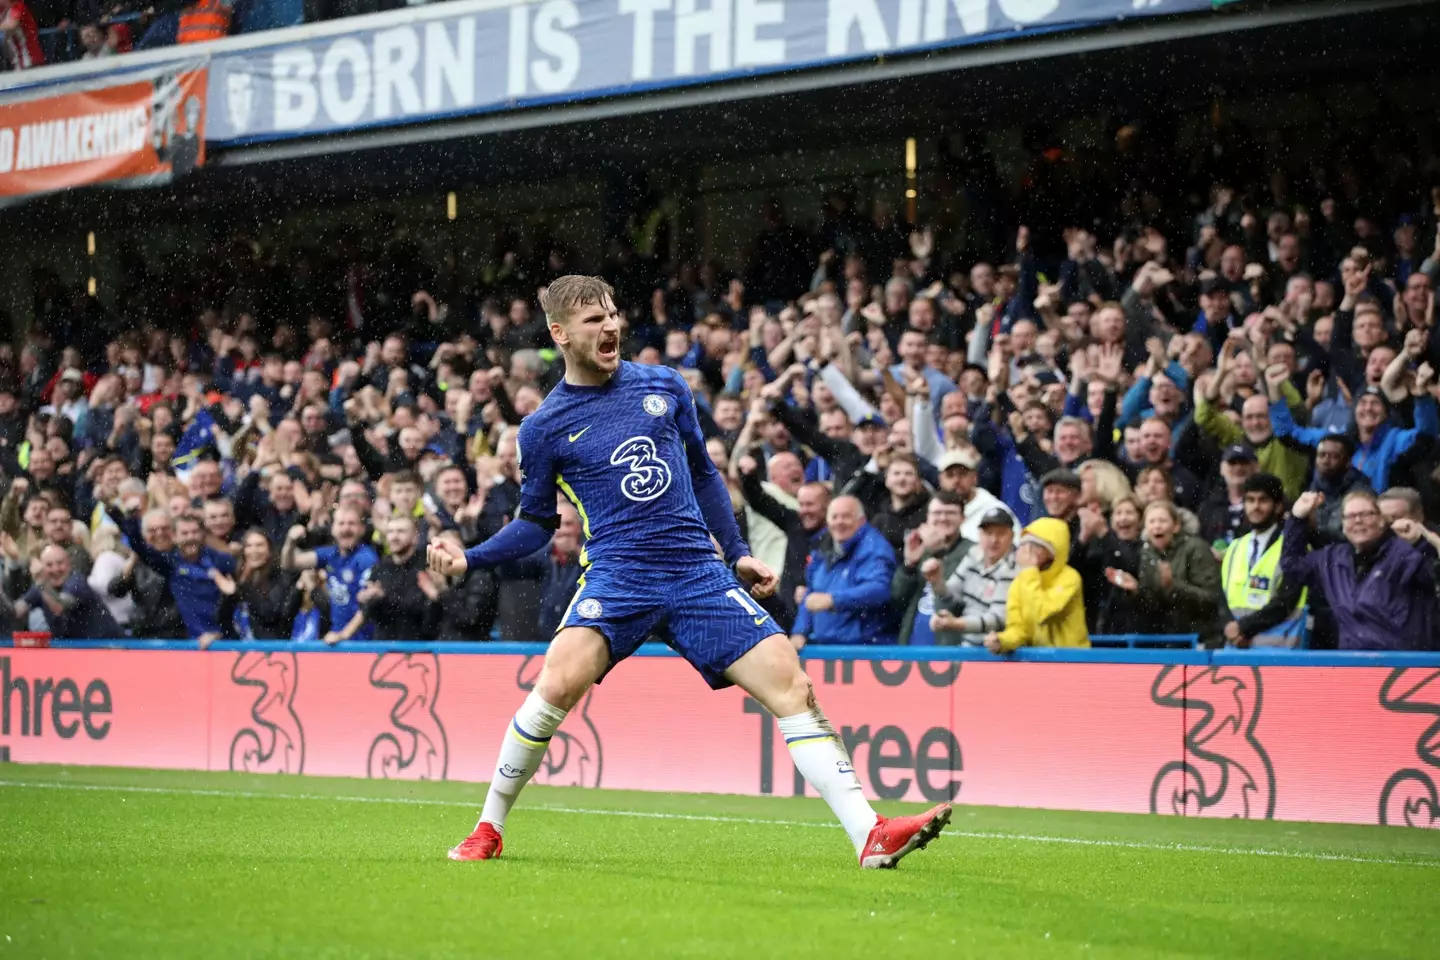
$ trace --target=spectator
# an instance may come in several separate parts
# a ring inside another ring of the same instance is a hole
[[[1316,541],[1309,523],[1324,494],[1308,491],[1295,502],[1285,526],[1281,565],[1282,576],[1294,586],[1322,591],[1335,617],[1341,650],[1434,650],[1435,566],[1437,555],[1432,535],[1413,520],[1402,520],[1389,529],[1373,492],[1357,490],[1346,495],[1341,508],[1345,540],[1305,551]]]
[[[258,463],[238,486],[233,500],[236,526],[245,529],[260,527],[271,543],[282,543],[289,529],[302,519],[296,492],[304,490],[304,485],[291,472],[272,467],[261,467]]]
[[[1367,387],[1355,397],[1355,451],[1351,464],[1365,475],[1374,489],[1384,490],[1389,484],[1389,475],[1397,460],[1411,449],[1419,439],[1440,437],[1440,413],[1429,391],[1429,381],[1434,378],[1427,365],[1415,383],[1414,428],[1400,428],[1391,423],[1390,401],[1379,387]],[[1327,435],[1317,429],[1297,427],[1285,403],[1272,403],[1269,411],[1275,435],[1313,449]]]
[[[895,571],[891,585],[891,603],[895,609],[904,611],[897,639],[899,644],[932,645],[937,641],[929,623],[936,610],[937,584],[941,584],[954,573],[974,545],[959,536],[963,507],[958,494],[942,491],[929,501],[926,522],[906,534],[903,548],[902,563]]]
[[[1244,528],[1246,520],[1245,491],[1247,481],[1256,474],[1258,467],[1257,458],[1250,448],[1241,443],[1226,448],[1221,457],[1220,472],[1222,483],[1214,486],[1199,508],[1198,515],[1201,538],[1218,550],[1223,550],[1231,544]]]
[[[987,632],[983,644],[993,653],[1010,653],[1022,646],[1086,647],[1090,645],[1085,620],[1081,577],[1068,563],[1070,543],[1069,529],[1063,521],[1053,518],[1042,518],[1026,526],[1016,558],[1018,571],[1008,593],[1004,630]]]
[[[127,631],[135,611],[134,600],[127,596],[112,596],[109,591],[110,584],[120,576],[127,561],[122,554],[118,527],[107,526],[96,532],[91,541],[92,567],[86,582],[101,599],[120,631],[116,636],[123,636]]]
[[[46,61],[39,40],[38,24],[24,0],[0,0],[0,39],[5,63],[13,70],[23,70],[44,65]]]
[[[543,580],[542,598],[536,639],[547,640],[555,636],[575,594],[583,570],[579,561],[582,527],[576,511],[568,504],[562,504],[558,509],[560,523],[552,539]]]
[[[495,579],[490,570],[471,567],[458,577],[440,577],[432,572],[430,581],[438,596],[432,599],[433,625],[431,631],[437,641],[483,641],[489,639],[496,614],[495,603]],[[443,530],[436,537],[449,539],[458,546],[465,546],[457,530]],[[542,633],[534,639],[548,639],[548,635]]]
[[[369,578],[378,561],[376,551],[361,539],[365,531],[365,516],[354,504],[342,503],[335,509],[330,531],[335,544],[308,551],[299,550],[298,544],[308,533],[304,526],[296,525],[290,529],[281,552],[281,567],[288,571],[315,569],[325,572],[325,584],[329,602],[329,617],[331,628],[322,639],[331,644],[353,639],[368,640],[373,638],[373,625],[367,622],[357,595]]]
[[[1123,471],[1112,463],[1105,460],[1091,459],[1080,463],[1076,470],[1081,481],[1080,505],[1098,501],[1103,511],[1108,511],[1116,501],[1134,495],[1131,486]]]
[[[835,498],[829,505],[827,517],[828,533],[812,556],[807,573],[807,589],[790,638],[798,650],[809,644],[883,644],[895,642],[894,617],[889,606],[890,590],[896,563],[895,553],[883,536],[866,522],[864,509],[857,498],[848,495]]]
[[[1314,513],[1315,527],[1336,539],[1344,537],[1340,509],[1345,497],[1351,492],[1371,490],[1369,479],[1352,465],[1353,445],[1347,434],[1325,436],[1316,446],[1314,477],[1308,490],[1322,494]]]
[[[1425,513],[1421,496],[1415,489],[1407,487],[1391,487],[1378,497],[1378,504],[1387,525],[1393,527],[1397,521],[1410,520],[1423,526],[1425,522]]]
[[[222,636],[218,616],[220,592],[210,573],[213,568],[228,576],[234,573],[234,561],[230,553],[205,547],[202,522],[192,514],[181,515],[174,523],[175,550],[158,551],[143,539],[141,522],[131,514],[122,518],[121,527],[141,561],[165,579],[191,639],[205,645]]]
[[[1138,584],[1138,606],[1146,633],[1171,634],[1197,634],[1201,644],[1207,647],[1219,647],[1222,635],[1216,608],[1221,583],[1219,565],[1209,547],[1196,536],[1183,532],[1179,511],[1172,502],[1158,500],[1145,507],[1144,520],[1145,543],[1141,551]]]
[[[908,535],[925,521],[930,498],[922,485],[917,460],[910,454],[893,454],[884,471],[884,495],[873,498],[879,504],[873,515],[872,526],[884,536],[894,550],[900,550]],[[863,502],[869,502],[871,498],[857,490],[857,494]]]
[[[1219,407],[1220,389],[1234,357],[1241,355],[1244,345],[1240,339],[1230,339],[1219,353],[1219,364],[1213,376],[1198,378],[1195,389],[1195,423],[1203,431],[1227,448],[1247,444],[1255,452],[1259,470],[1279,477],[1284,485],[1287,497],[1299,496],[1309,470],[1309,459],[1303,450],[1285,442],[1272,428],[1269,400],[1257,394],[1244,399],[1239,427],[1227,418]],[[1277,391],[1276,402],[1280,402]]]
[[[1095,590],[1086,593],[1087,622],[1093,634],[1126,634],[1138,632],[1142,628],[1137,593],[1142,543],[1143,510],[1138,500],[1132,495],[1117,500],[1112,504],[1108,522],[1098,503],[1091,503],[1082,509],[1081,522],[1085,566],[1100,573],[1102,578]]]
[[[754,457],[742,456],[738,460],[742,494],[749,508],[772,523],[786,535],[786,545],[780,585],[771,611],[781,625],[788,629],[794,622],[797,611],[797,593],[804,588],[808,560],[824,533],[826,516],[830,500],[830,489],[821,482],[808,482],[797,490],[795,508],[790,508],[771,495],[762,484],[758,463]]]
[[[962,499],[964,515],[960,531],[961,537],[971,542],[978,542],[981,520],[997,509],[1010,513],[1010,509],[989,491],[979,485],[979,457],[971,450],[950,450],[942,457],[937,465],[939,469],[942,489],[956,493]]]
[[[46,541],[65,550],[70,559],[70,567],[83,577],[89,576],[91,564],[90,553],[84,544],[76,540],[76,527],[68,507],[56,505],[47,510],[44,529]]]
[[[294,575],[280,569],[267,536],[261,529],[251,529],[243,535],[240,571],[233,577],[214,567],[209,573],[221,594],[218,619],[226,638],[237,640],[290,640],[302,598]]]
[[[1221,572],[1223,592],[1220,602],[1220,614],[1225,642],[1243,648],[1258,643],[1268,646],[1295,646],[1300,638],[1300,623],[1278,636],[1270,636],[1275,628],[1303,613],[1304,593],[1287,582],[1280,573],[1283,536],[1280,532],[1280,524],[1285,512],[1283,487],[1277,477],[1258,473],[1244,483],[1244,516],[1250,530],[1230,544],[1224,556]]]
[[[134,611],[129,624],[131,636],[161,639],[185,639],[188,632],[166,578],[141,562],[133,546],[118,576],[110,582],[107,593],[113,598],[130,598],[134,604]],[[144,542],[159,553],[168,553],[174,548],[174,533],[171,519],[164,510],[152,510],[143,515],[141,525]]]
[[[937,644],[983,645],[986,634],[999,632],[1004,629],[1008,593],[1018,571],[1014,546],[1013,517],[1005,510],[996,508],[980,519],[980,542],[969,550],[959,564],[946,578],[943,564],[937,559],[927,560],[922,569],[937,597],[937,609],[930,623]]]
[[[52,636],[57,639],[103,639],[120,637],[121,633],[102,600],[80,575],[72,571],[69,554],[62,547],[52,544],[42,549],[40,557],[41,570],[38,583],[13,605],[16,620],[24,621],[30,610],[40,610]]]
[[[438,597],[423,558],[417,551],[418,533],[414,518],[406,513],[395,513],[386,523],[386,539],[390,552],[374,566],[356,594],[366,623],[374,624],[374,639],[385,641],[412,641],[425,639],[432,592]]]

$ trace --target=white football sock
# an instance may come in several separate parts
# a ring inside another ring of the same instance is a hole
[[[554,733],[568,712],[548,703],[536,693],[532,691],[515,715],[504,737],[479,821],[491,823],[503,836],[505,820],[521,791],[538,769]]]
[[[802,714],[778,718],[778,725],[796,767],[827,803],[840,820],[858,854],[878,819],[866,798],[849,757],[838,735],[819,707]]]

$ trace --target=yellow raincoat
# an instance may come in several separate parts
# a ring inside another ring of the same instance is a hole
[[[1070,538],[1068,526],[1058,519],[1042,518],[1025,527],[1024,535],[1047,543],[1054,555],[1054,561],[1047,569],[1029,568],[1021,570],[1010,587],[1006,607],[1006,628],[998,635],[1003,651],[1010,652],[1021,646],[1090,647],[1083,605],[1082,581],[1078,572],[1068,565]]]

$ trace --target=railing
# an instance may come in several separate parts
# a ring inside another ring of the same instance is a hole
[[[849,646],[813,645],[801,652],[802,659],[822,661],[946,662],[1118,664],[1159,664],[1334,667],[1341,666],[1407,668],[1440,666],[1440,651],[1323,651],[1274,648],[1209,650],[1195,647],[1194,635],[1121,635],[1092,637],[1092,648],[1023,647],[1009,655],[997,655],[975,646]],[[376,654],[389,653],[541,656],[549,645],[545,643],[497,642],[352,642],[331,646],[320,642],[274,641],[215,641],[207,649],[218,652]],[[54,640],[49,645],[52,649],[81,650],[200,651],[196,641],[128,639]],[[679,658],[678,653],[661,644],[644,644],[632,656],[644,658]],[[0,649],[15,647],[11,640],[0,640]]]
[[[74,25],[46,28],[38,30],[38,38],[45,55],[47,64],[67,63],[81,59],[83,54],[79,39],[81,27]],[[140,13],[117,15],[104,21],[104,26],[119,24],[134,26],[139,24],[143,19]],[[137,34],[132,37],[132,41],[138,44],[141,37]]]

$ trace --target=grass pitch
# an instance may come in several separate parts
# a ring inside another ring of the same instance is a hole
[[[1440,953],[1435,907],[1440,890],[1440,834],[1409,829],[1187,819],[961,807],[944,836],[893,872],[860,871],[843,834],[818,800],[635,793],[530,787],[510,820],[504,859],[484,864],[451,864],[444,853],[473,827],[484,786],[5,765],[0,774],[0,957],[564,957],[963,957],[1421,957]]]

